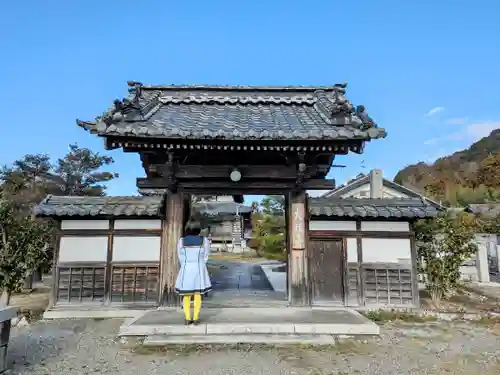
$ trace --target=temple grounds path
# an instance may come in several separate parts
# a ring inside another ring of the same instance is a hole
[[[466,322],[386,323],[382,327],[380,337],[367,340],[363,342],[346,340],[337,346],[315,347],[296,346],[276,347],[257,346],[225,347],[218,346],[206,347],[169,347],[165,349],[134,347],[123,347],[115,337],[122,320],[67,320],[63,321],[40,321],[27,326],[13,329],[9,350],[10,359],[14,361],[10,374],[118,374],[122,375],[141,374],[281,374],[473,374],[500,374],[500,326],[496,321]]]

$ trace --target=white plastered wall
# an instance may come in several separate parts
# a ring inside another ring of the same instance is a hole
[[[107,260],[108,235],[94,236],[63,236],[60,241],[58,263],[105,263]],[[116,262],[159,262],[160,258],[161,244],[160,236],[121,236],[115,234],[113,240],[113,255],[112,260]],[[119,230],[133,229],[140,230],[160,230],[163,222],[159,219],[119,219],[114,221],[114,229]],[[61,230],[82,230],[82,234],[87,230],[109,230],[109,220],[63,220],[61,223]]]
[[[363,238],[362,243],[363,263],[397,263],[407,265],[411,267],[411,244],[410,239],[404,238]]]
[[[328,220],[314,220],[314,219],[309,222],[309,230],[318,231],[356,231],[356,221],[352,220],[345,220],[341,221],[335,220],[330,221]],[[409,222],[401,221],[361,221],[361,230],[366,231],[381,231],[402,232],[406,232],[410,231]]]
[[[109,220],[61,220],[61,229],[64,230],[105,230],[109,229]]]
[[[158,219],[119,219],[114,221],[114,229],[134,229],[155,230],[160,230],[162,227],[162,220]]]
[[[347,261],[351,263],[357,263],[358,259],[357,248],[357,242],[356,238],[348,238],[346,239],[347,247]]]
[[[363,258],[363,263],[397,263],[411,266],[411,243],[409,238],[362,238]],[[375,232],[410,232],[410,227],[409,222],[403,221],[361,221],[361,230]],[[342,221],[334,220],[330,221],[326,220],[311,220],[309,223],[309,230],[318,231],[330,231],[333,233],[336,231],[356,231],[356,221],[352,220],[346,220]],[[347,238],[347,250],[348,262],[358,262],[356,238]]]
[[[317,220],[311,220],[309,223],[309,230],[318,231],[356,231],[356,221],[339,221]]]
[[[79,262],[98,263],[105,263],[107,259],[107,252],[108,236],[97,236],[93,237],[85,236],[63,236],[60,241],[59,252],[59,257],[58,259],[59,263]]]
[[[397,232],[409,232],[410,230],[409,222],[401,221],[361,221],[361,230],[366,231],[376,231]]]
[[[114,236],[113,245],[112,262],[159,262],[160,258],[161,242],[160,236]]]

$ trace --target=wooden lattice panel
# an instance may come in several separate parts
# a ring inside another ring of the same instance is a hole
[[[156,264],[151,266],[112,266],[111,296],[111,302],[128,303],[142,303],[153,304],[157,303],[158,295],[158,276],[159,268]]]
[[[359,304],[358,297],[358,269],[357,264],[353,264],[349,263],[348,266],[348,271],[347,275],[348,279],[347,285],[348,289],[348,304],[352,306]]]
[[[66,267],[58,267],[58,277],[57,300],[59,302],[103,302],[105,297],[105,267],[83,266],[68,266]]]
[[[363,266],[364,278],[364,292],[366,304],[389,305],[404,305],[413,303],[412,282],[411,269],[402,268],[372,267]]]

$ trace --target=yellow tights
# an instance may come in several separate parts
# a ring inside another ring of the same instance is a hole
[[[198,321],[201,308],[202,301],[201,294],[197,293],[195,294],[194,295],[194,304],[193,319],[194,321]],[[185,315],[186,322],[191,320],[191,295],[186,295],[184,296],[183,297],[183,308]]]

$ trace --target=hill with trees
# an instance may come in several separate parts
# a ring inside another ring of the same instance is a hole
[[[500,202],[500,129],[496,129],[487,136],[474,143],[468,148],[438,159],[432,165],[422,162],[408,166],[399,171],[395,177],[394,182],[420,192],[449,206],[464,206],[468,204],[475,203]]]

